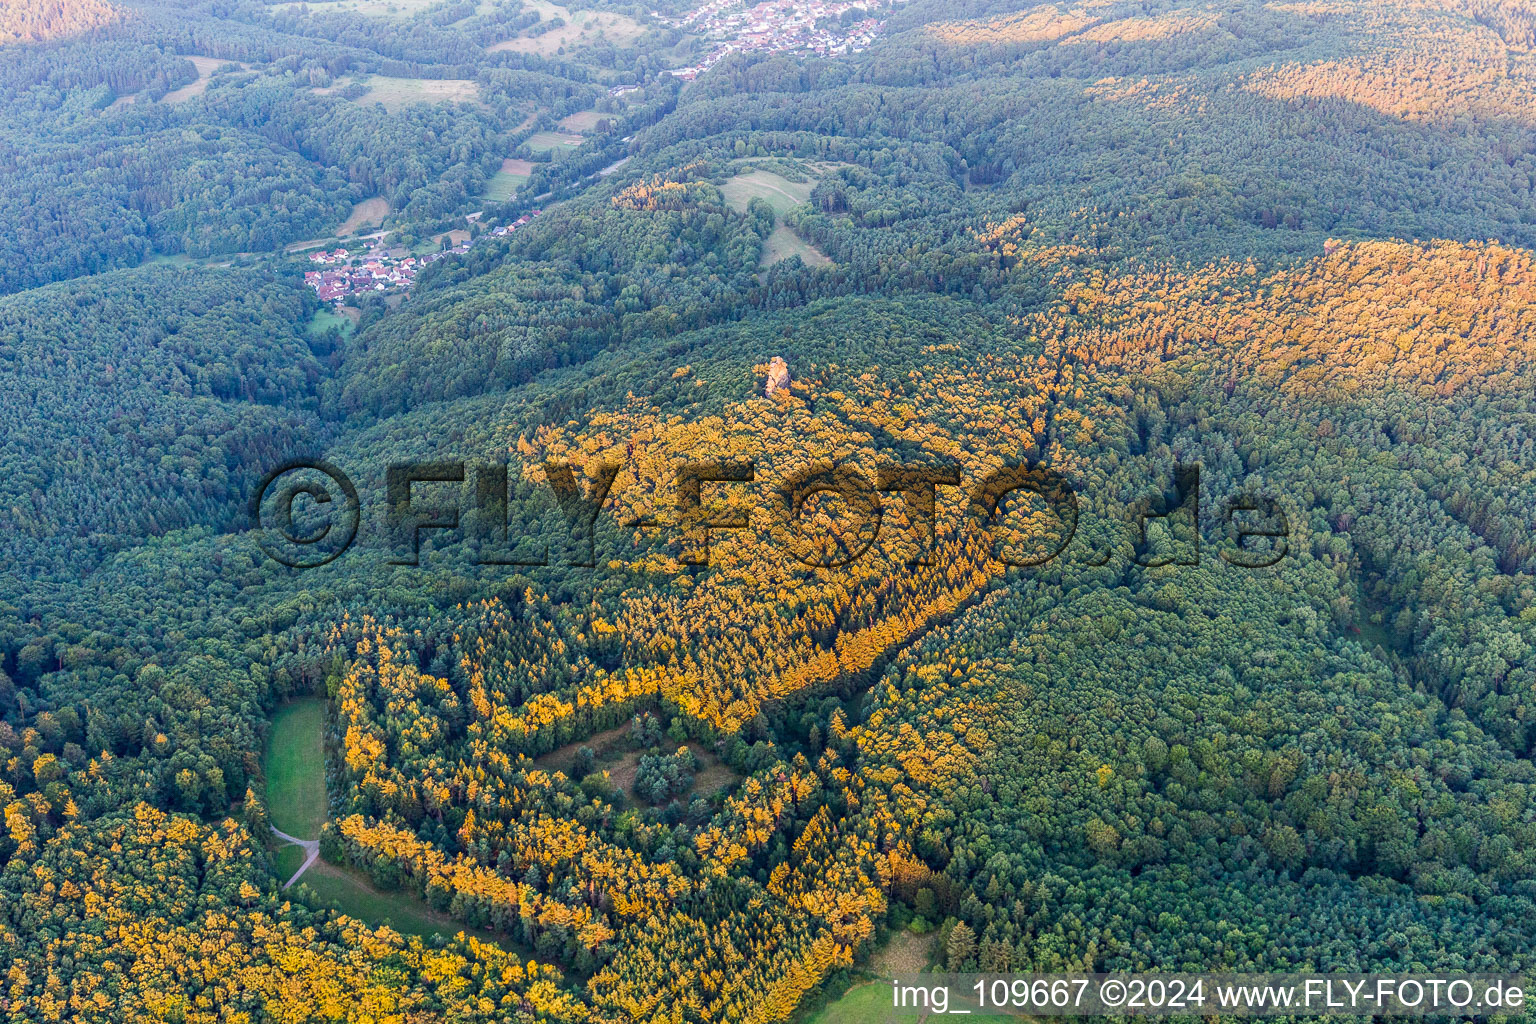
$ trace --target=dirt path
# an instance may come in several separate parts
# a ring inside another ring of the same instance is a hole
[[[269,826],[273,834],[279,838],[299,847],[305,851],[305,859],[293,876],[281,887],[285,890],[293,885],[315,862],[319,856],[319,845],[318,840],[302,840],[287,834],[279,830],[274,826]]]
[[[764,180],[760,180],[760,184],[771,191],[780,195],[787,199],[794,205],[801,205],[804,201],[778,185]]]

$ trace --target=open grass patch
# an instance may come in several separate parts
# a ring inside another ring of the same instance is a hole
[[[531,136],[527,141],[529,148],[536,152],[544,152],[557,149],[568,151],[579,147],[585,139],[579,134],[569,132],[541,131]]]
[[[368,92],[358,100],[363,104],[379,102],[391,113],[397,112],[414,103],[439,103],[478,102],[479,94],[477,83],[471,80],[400,78],[375,75],[367,78]]]
[[[305,852],[303,848],[296,845],[284,843],[273,853],[273,861],[274,873],[280,884],[286,883],[301,866],[305,858]]]
[[[298,839],[317,839],[327,814],[323,734],[327,704],[323,698],[308,698],[284,704],[274,715],[263,762],[266,779],[266,801],[269,818],[276,828]]]
[[[544,23],[558,18],[564,22],[562,26],[532,35],[524,35],[495,43],[488,47],[489,51],[508,51],[550,56],[564,48],[568,49],[591,45],[601,40],[619,47],[630,45],[646,32],[645,26],[625,15],[609,12],[572,10],[543,0],[534,0],[524,6],[539,11]]]
[[[531,174],[533,166],[531,162],[526,160],[508,158],[503,160],[499,171],[489,179],[483,196],[486,200],[500,202],[512,198],[518,188],[527,181]]]
[[[343,336],[349,335],[356,324],[352,318],[322,307],[312,317],[307,329],[308,334],[312,336],[319,336],[334,327],[340,330]]]
[[[1019,1015],[981,1013],[975,1004],[974,993],[951,991],[945,1016],[923,1008],[897,1008],[893,1006],[893,988],[888,979],[882,979],[854,984],[840,999],[828,1004],[806,1018],[806,1024],[917,1024],[921,1021],[934,1022],[949,1014],[965,1013],[967,1024],[1031,1024],[1036,1018]]]
[[[593,772],[608,772],[609,784],[631,802],[643,806],[649,806],[649,802],[639,797],[635,790],[642,751],[631,749],[628,738],[630,726],[622,725],[560,747],[537,758],[534,763],[548,771],[560,771],[577,781],[575,765],[580,748],[586,747],[594,751]],[[686,743],[699,762],[692,786],[678,797],[685,803],[698,796],[707,797],[733,786],[743,778],[706,746],[696,741]],[[660,746],[664,753],[670,753],[677,745],[665,738]]]
[[[193,82],[167,93],[161,100],[166,103],[175,104],[202,95],[206,90],[214,72],[229,64],[236,64],[242,68],[250,68],[247,63],[196,55],[181,55],[195,65],[199,77]]]
[[[857,983],[844,995],[807,1019],[807,1024],[906,1024],[917,1024],[926,1015],[919,1011],[894,1011],[891,1006],[891,986],[886,982]]]
[[[365,880],[361,872],[336,866],[322,860],[316,862],[305,874],[297,885],[308,889],[316,905],[328,906],[372,925],[386,924],[403,934],[412,934],[428,937],[435,934],[452,935],[462,927],[434,913],[423,904],[406,895],[378,890]]]
[[[734,770],[711,753],[706,757],[700,748],[695,747],[695,753],[700,757],[701,767],[695,774],[694,784],[686,796],[691,799],[694,795],[707,797],[719,791],[733,787],[742,777]]]
[[[518,189],[528,180],[528,176],[509,174],[505,172],[498,172],[488,180],[485,190],[482,195],[483,199],[494,202],[503,202],[512,198]]]
[[[344,237],[358,232],[366,227],[379,227],[390,211],[387,201],[380,197],[374,197],[355,204],[348,217],[337,230],[337,237]]]
[[[289,892],[315,907],[330,907],[371,926],[386,924],[400,933],[428,938],[434,935],[452,936],[464,931],[484,941],[497,943],[507,948],[517,948],[508,937],[484,930],[471,928],[446,915],[434,911],[423,902],[405,893],[380,891],[368,882],[362,872],[317,860]]]
[[[601,122],[612,120],[616,115],[592,110],[571,114],[561,119],[558,123],[560,128],[573,133],[585,133],[594,131]]]
[[[815,181],[794,182],[770,171],[754,170],[732,177],[721,186],[721,191],[732,208],[744,213],[752,198],[762,198],[780,215],[807,202]]]
[[[638,776],[639,762],[642,755],[637,751],[629,751],[614,759],[599,762],[596,770],[608,772],[609,780],[613,787],[623,793],[628,800],[642,803],[633,791]]]
[[[560,771],[571,776],[578,752],[583,746],[593,750],[599,764],[605,759],[616,760],[623,752],[630,726],[624,724],[557,748],[535,759],[535,764],[548,771]]]
[[[202,95],[206,90],[209,83],[209,76],[201,74],[195,81],[165,94],[161,101],[170,104],[176,104]]]
[[[833,262],[816,247],[805,241],[784,224],[780,223],[775,227],[766,240],[760,261],[760,267],[767,267],[794,256],[799,256],[807,266],[814,267],[830,266]]]

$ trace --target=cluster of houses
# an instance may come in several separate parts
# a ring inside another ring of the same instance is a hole
[[[712,0],[670,24],[720,41],[698,65],[669,70],[665,73],[690,81],[731,53],[754,51],[768,53],[806,49],[824,56],[857,52],[869,45],[884,28],[885,21],[869,16],[843,23],[845,12],[854,11],[869,15],[886,5],[882,0],[766,0],[749,7],[740,0]],[[837,19],[830,25],[826,19]]]
[[[385,292],[408,289],[419,267],[424,261],[408,255],[402,258],[397,250],[372,249],[365,253],[354,253],[343,247],[332,251],[324,251],[310,255],[310,261],[328,268],[305,272],[306,283],[315,290],[320,300],[340,302],[353,295],[372,291]]]
[[[309,260],[322,269],[305,271],[305,280],[322,301],[344,303],[349,297],[369,292],[390,293],[408,290],[420,269],[439,260],[467,252],[474,245],[488,238],[502,237],[525,225],[541,211],[535,210],[509,225],[499,226],[479,237],[463,241],[445,250],[417,256],[402,248],[388,248],[377,242],[365,251],[340,248],[311,254]]]

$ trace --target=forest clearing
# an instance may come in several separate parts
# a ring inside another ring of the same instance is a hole
[[[822,267],[832,265],[833,261],[817,248],[804,240],[784,223],[778,223],[765,241],[760,266],[765,268],[793,256],[799,256],[808,267]]]
[[[408,105],[418,103],[473,103],[479,101],[478,85],[472,80],[407,78],[373,75],[363,79],[369,90],[359,99],[359,103],[381,103],[389,113],[397,113]]]
[[[328,704],[323,698],[313,697],[293,701],[280,707],[273,717],[263,764],[267,782],[267,805],[273,826],[300,839],[317,839],[327,816],[323,733]]]
[[[322,859],[315,862],[288,893],[304,895],[317,907],[329,906],[372,927],[386,925],[405,935],[416,935],[427,938],[437,935],[450,937],[462,931],[475,936],[482,941],[510,945],[508,938],[486,930],[473,928],[446,915],[434,911],[421,901],[403,892],[381,890],[372,884],[361,871],[332,864]]]
[[[211,57],[192,55],[183,55],[184,58],[194,64],[198,72],[198,77],[194,82],[169,92],[162,98],[162,102],[173,104],[204,94],[213,73],[219,68],[232,63],[244,67],[248,65]]]
[[[571,132],[541,131],[530,136],[526,143],[530,150],[537,152],[545,152],[559,148],[567,150],[574,149],[580,146],[585,139],[582,135]]]
[[[745,212],[752,198],[761,198],[771,206],[777,214],[782,214],[804,204],[808,200],[815,181],[794,182],[776,173],[757,169],[735,175],[721,185],[721,190],[732,208],[739,212]]]
[[[499,169],[488,181],[482,197],[488,201],[501,202],[511,198],[519,187],[527,181],[533,170],[533,164],[528,160],[512,158],[504,158]]]
[[[379,226],[390,211],[387,201],[380,197],[373,197],[356,203],[346,219],[337,229],[337,237],[345,237],[359,233],[364,228]]]
[[[600,122],[613,119],[615,115],[595,110],[589,110],[571,114],[559,120],[558,124],[561,129],[575,133],[586,133],[595,130]]]
[[[495,43],[487,48],[489,52],[507,51],[545,56],[552,56],[562,49],[589,45],[602,39],[620,46],[631,43],[645,33],[645,27],[632,18],[619,13],[580,10],[575,11],[543,0],[531,0],[525,7],[539,12],[543,20],[532,29],[536,34],[525,34]],[[537,29],[556,19],[563,20],[563,25],[542,32]]]

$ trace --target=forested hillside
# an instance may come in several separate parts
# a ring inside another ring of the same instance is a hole
[[[164,267],[99,276],[74,287],[53,286],[0,300],[0,325],[6,474],[2,502],[14,516],[6,533],[5,559],[12,567],[72,577],[89,570],[102,555],[195,523],[232,529],[232,515],[266,463],[320,442],[316,392],[324,371],[302,335],[314,301],[290,285],[254,272],[175,271]]]
[[[1531,971],[1536,913],[1536,451],[1536,148],[1531,16],[1521,4],[1440,0],[1287,4],[950,2],[901,4],[862,53],[733,53],[692,79],[659,76],[717,43],[640,10],[495,3],[35,5],[0,42],[6,193],[0,308],[0,810],[0,1006],[18,1020],[782,1021],[848,981],[898,932],[951,971]],[[276,865],[261,759],[273,710],[294,697],[324,698],[325,866],[451,925],[423,939],[334,909]],[[248,499],[265,472],[301,456],[338,466],[362,495],[358,541],[328,564],[302,571],[269,559],[250,530]],[[367,198],[384,201],[378,244],[440,252],[404,294],[321,301],[291,243],[343,243],[342,222]],[[427,531],[415,566],[392,531],[388,466],[464,461],[465,478],[416,484],[415,510],[458,503],[459,527]],[[717,527],[690,530],[685,462],[733,467],[734,481],[692,485]],[[529,165],[499,201],[485,191],[506,160]]]
[[[497,166],[537,129],[597,101],[615,81],[642,81],[646,66],[639,49],[584,51],[559,59],[487,50],[487,43],[529,30],[541,17],[514,0],[474,9],[450,2],[396,19],[307,9],[247,2],[230,5],[197,0],[183,4],[20,3],[6,10],[18,24],[0,35],[33,45],[9,45],[0,66],[0,135],[6,147],[0,213],[7,228],[0,243],[0,293],[139,263],[157,254],[218,255],[267,251],[334,231],[356,202],[379,196],[401,223],[453,214],[478,197]],[[433,85],[464,82],[459,101],[431,102]],[[379,92],[377,78],[404,93]]]

